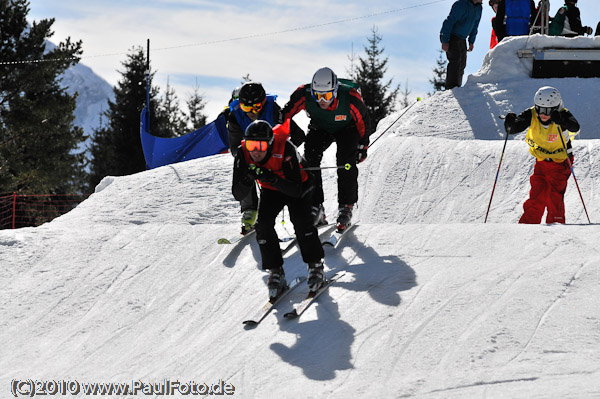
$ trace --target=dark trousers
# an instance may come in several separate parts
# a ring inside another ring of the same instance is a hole
[[[467,61],[467,46],[466,39],[462,39],[459,37],[452,35],[449,44],[449,48],[446,55],[448,60],[446,82],[445,86],[447,91],[455,87],[459,87],[462,85],[462,81]]]
[[[329,133],[310,125],[305,144],[305,152],[304,156],[308,167],[319,167],[323,157],[323,152],[335,141],[337,146],[336,159],[336,165],[342,166],[350,163],[351,167],[349,170],[342,168],[337,170],[338,182],[338,201],[339,205],[354,204],[358,201],[358,169],[356,165],[357,150],[359,139],[359,134],[355,124],[334,134]],[[324,203],[324,195],[322,185],[322,175],[320,169],[313,172],[315,180],[315,192],[313,196],[313,205]]]
[[[243,212],[247,210],[257,210],[258,208],[258,198],[256,184],[253,184],[248,194],[245,198],[240,201],[241,208],[241,212]]]
[[[277,215],[287,205],[290,217],[293,224],[303,261],[307,263],[318,262],[324,257],[324,252],[316,229],[310,216],[310,202],[300,198],[293,198],[285,195],[278,191],[267,189],[262,189],[257,222],[255,226],[257,241],[260,249],[263,269],[277,269],[283,267],[283,260],[277,234],[274,227]]]

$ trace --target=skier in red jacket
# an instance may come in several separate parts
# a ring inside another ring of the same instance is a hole
[[[344,231],[351,222],[353,206],[358,201],[358,170],[354,165],[366,159],[371,131],[367,108],[358,90],[352,86],[353,82],[338,79],[335,73],[327,66],[316,71],[311,83],[302,85],[296,89],[283,109],[284,120],[289,119],[304,109],[310,118],[305,144],[305,156],[308,167],[319,167],[325,150],[335,141],[337,148],[336,158],[338,167],[349,164],[352,166],[347,170],[343,168],[338,169],[338,210],[337,225],[338,231]],[[321,172],[317,169],[314,173],[316,184],[312,212],[315,225],[326,224],[323,204],[324,200]]]
[[[279,240],[274,227],[276,218],[284,206],[288,207],[289,213],[304,262],[308,263],[308,285],[311,292],[317,291],[325,282],[323,259],[324,253],[316,228],[313,224],[310,216],[311,210],[310,198],[313,191],[313,181],[308,172],[303,170],[300,157],[295,146],[289,139],[289,124],[278,125],[273,129],[267,121],[257,120],[249,125],[245,131],[244,138],[237,152],[234,163],[233,184],[232,191],[235,198],[239,200],[245,197],[257,180],[261,187],[258,217],[255,227],[262,260],[262,268],[271,272],[268,282],[269,296],[272,302],[288,287],[283,267],[284,263],[279,245]]]

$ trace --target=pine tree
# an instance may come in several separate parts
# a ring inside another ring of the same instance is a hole
[[[158,133],[165,137],[175,137],[183,135],[187,133],[186,116],[181,110],[179,105],[179,101],[174,89],[169,83],[169,79],[167,79],[167,86],[165,92],[165,94],[160,103],[159,111],[159,118],[165,121],[165,131]]]
[[[191,126],[191,130],[194,131],[206,125],[207,120],[207,116],[203,113],[206,103],[202,95],[200,94],[198,85],[196,84],[194,87],[193,92],[188,98],[186,102],[188,109],[189,113],[188,122]]]
[[[359,57],[359,65],[352,79],[360,86],[363,99],[368,109],[372,127],[375,128],[380,120],[384,118],[395,110],[395,102],[400,88],[400,84],[390,91],[392,83],[392,78],[384,84],[382,81],[387,69],[388,58],[381,59],[384,49],[379,46],[383,36],[377,34],[377,30],[375,26],[372,29],[372,36],[368,39],[369,45],[364,47],[366,54],[366,58]]]
[[[447,68],[447,62],[444,56],[444,50],[439,50],[438,58],[436,61],[436,66],[433,70],[434,74],[433,78],[428,81],[434,86],[434,92],[441,91],[445,91],[445,80]]]
[[[141,46],[132,49],[123,65],[126,69],[121,72],[122,78],[114,89],[115,101],[108,103],[109,108],[104,114],[106,122],[104,126],[96,130],[90,150],[92,157],[91,163],[90,184],[94,188],[106,175],[119,176],[131,174],[146,170],[146,165],[140,138],[140,114],[146,100],[146,78],[147,60]],[[150,130],[153,135],[161,137],[170,137],[164,113],[159,112],[160,103],[158,99],[159,89],[151,85],[150,96]],[[155,73],[151,73],[150,78],[151,83]]]
[[[46,53],[46,42],[53,34],[51,28],[55,19],[46,19],[28,24],[29,3],[25,0],[0,0],[0,60],[14,62],[0,65],[0,192],[21,192],[45,194],[59,194],[79,192],[85,189],[84,155],[77,152],[78,145],[85,140],[83,129],[74,126],[75,96],[69,95],[59,84],[60,78],[66,69],[76,64],[81,53],[81,41],[73,42],[68,38]]]
[[[408,79],[407,79],[404,87],[404,91],[403,89],[400,94],[402,94],[402,98],[400,102],[403,108],[404,108],[408,107],[411,103],[409,97],[409,96],[412,92],[413,91],[408,89]]]

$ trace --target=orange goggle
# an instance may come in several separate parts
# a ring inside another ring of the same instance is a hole
[[[240,108],[241,108],[243,112],[251,112],[256,114],[257,113],[261,111],[263,106],[262,101],[261,103],[251,104],[253,105],[248,105],[240,103]]]
[[[266,141],[252,140],[245,140],[245,147],[248,151],[252,152],[254,151],[263,152],[267,151],[268,147],[268,142]]]
[[[321,93],[317,92],[313,92],[313,96],[315,99],[315,100],[319,102],[320,101],[329,102],[333,99],[334,95],[333,91],[327,91],[329,92]]]

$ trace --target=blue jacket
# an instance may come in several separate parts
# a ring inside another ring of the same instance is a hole
[[[469,39],[469,43],[473,43],[475,42],[482,11],[482,4],[475,5],[471,0],[458,0],[453,5],[449,15],[443,23],[440,35],[440,39],[442,43],[449,43],[451,35],[457,36],[463,39]]]
[[[508,36],[529,35],[530,21],[533,13],[535,16],[535,4],[533,0],[506,0],[505,3],[506,27],[506,32]],[[500,14],[500,8],[497,13]]]

